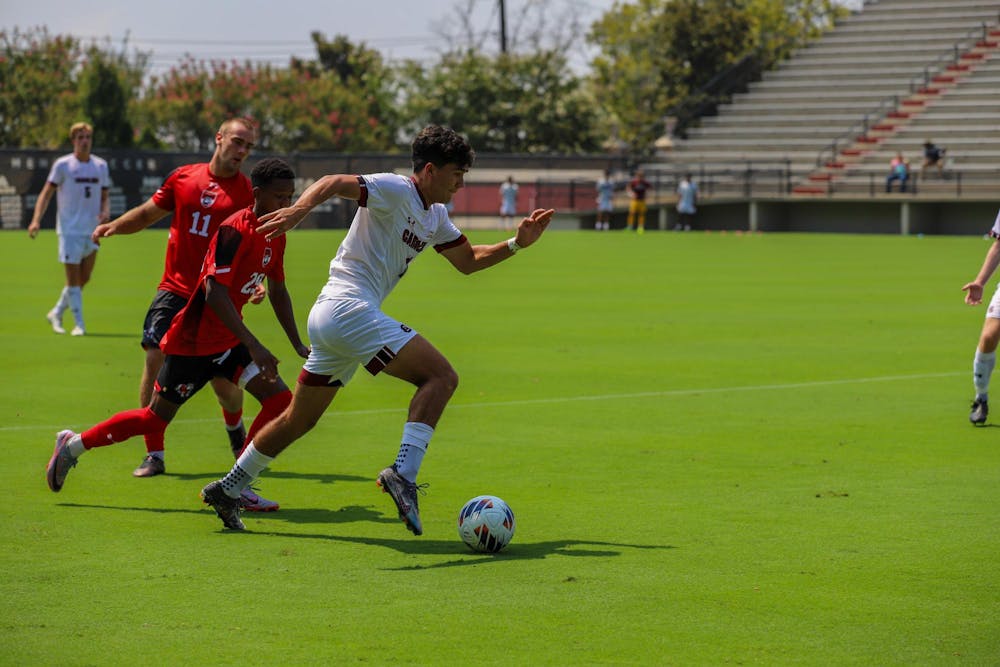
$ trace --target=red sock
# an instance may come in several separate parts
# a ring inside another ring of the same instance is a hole
[[[243,412],[242,408],[234,412],[230,412],[222,408],[223,415],[226,426],[232,429],[236,428],[241,423]]]
[[[144,437],[147,453],[158,452],[162,452],[164,449],[164,430],[144,434]]]
[[[244,449],[249,442],[253,439],[258,431],[265,425],[282,413],[291,402],[292,394],[290,390],[286,390],[270,397],[264,400],[261,404],[261,409],[252,424],[244,444]]]
[[[163,443],[163,434],[169,422],[162,419],[148,407],[118,413],[108,419],[81,433],[81,438],[86,449],[96,447],[105,446],[124,441],[136,435],[142,435],[159,433],[160,442]]]

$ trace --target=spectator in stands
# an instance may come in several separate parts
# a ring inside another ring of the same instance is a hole
[[[501,200],[500,213],[503,229],[510,229],[513,225],[513,218],[516,214],[516,210],[518,187],[512,176],[508,176],[507,180],[501,184],[499,191]]]
[[[596,183],[597,199],[597,210],[595,228],[597,230],[608,230],[610,225],[611,215],[613,208],[613,200],[614,184],[611,178],[610,170],[605,170],[603,177]]]
[[[630,232],[634,227],[640,234],[644,233],[644,227],[647,208],[645,199],[647,191],[651,188],[651,184],[644,178],[644,174],[642,169],[637,169],[633,179],[629,182],[627,187],[630,197],[630,203],[627,221],[627,228]]]
[[[677,227],[678,230],[690,231],[695,217],[698,191],[697,185],[693,181],[692,175],[688,173],[683,178],[678,185],[677,191],[678,199],[676,207],[679,217],[679,221]]]
[[[892,183],[898,180],[900,184],[899,192],[905,193],[907,188],[907,183],[909,176],[909,164],[901,152],[897,152],[895,157],[890,162],[890,169],[887,177],[885,189],[887,193],[891,192]]]
[[[921,180],[925,178],[925,173],[928,167],[936,167],[939,177],[943,178],[943,163],[946,149],[938,147],[928,138],[924,143],[924,159],[920,173]]]

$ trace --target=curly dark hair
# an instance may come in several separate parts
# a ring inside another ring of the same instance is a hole
[[[429,163],[439,167],[449,164],[454,164],[466,169],[472,166],[475,156],[473,149],[467,140],[452,129],[436,125],[430,125],[421,130],[414,139],[411,146],[412,150],[412,160],[414,172],[419,172]]]
[[[262,187],[268,185],[273,181],[285,179],[294,180],[295,176],[294,172],[288,163],[279,158],[265,158],[258,162],[251,171],[251,180],[253,187]]]

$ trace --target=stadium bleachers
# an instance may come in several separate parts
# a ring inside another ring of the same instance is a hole
[[[884,194],[889,162],[899,150],[910,160],[913,189],[905,196],[918,197],[996,192],[1000,182],[1000,19],[1000,3],[977,0],[882,0],[866,2],[862,10],[844,18],[830,31],[719,108],[718,116],[707,117],[645,169],[668,180],[687,170],[701,176],[708,197],[751,196],[755,190],[781,191],[788,197],[831,196],[901,196]],[[929,172],[926,179],[918,178],[925,138],[947,149],[945,179]]]

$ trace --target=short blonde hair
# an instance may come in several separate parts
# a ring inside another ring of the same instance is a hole
[[[229,119],[228,119],[221,124],[218,131],[219,134],[226,134],[229,129],[235,124],[243,125],[247,129],[251,131],[256,135],[257,128],[255,123],[247,117],[234,117]]]
[[[75,139],[76,135],[80,132],[85,131],[93,133],[93,127],[89,123],[83,122],[77,122],[71,126],[69,134],[71,141]]]

